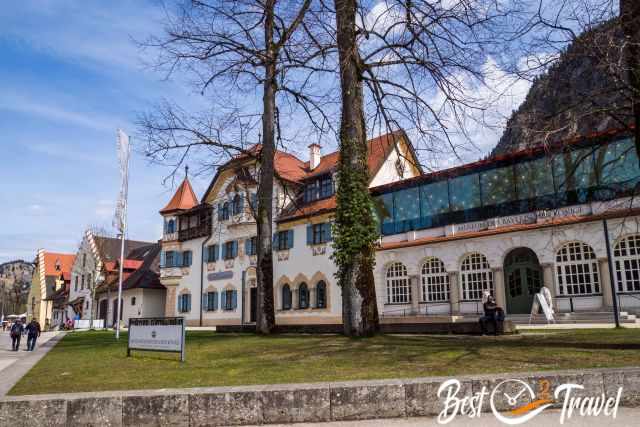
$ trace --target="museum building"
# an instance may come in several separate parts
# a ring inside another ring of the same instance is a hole
[[[426,321],[481,313],[481,294],[488,289],[509,315],[530,313],[534,294],[544,285],[552,291],[554,308],[560,312],[599,312],[611,310],[615,297],[623,311],[640,309],[640,211],[634,196],[640,173],[633,140],[616,131],[492,158],[433,173],[422,172],[406,134],[399,132],[369,140],[370,190],[376,201],[381,235],[377,251],[375,271],[377,299],[382,321]],[[199,202],[186,178],[162,214],[164,221],[161,262],[161,282],[167,289],[165,314],[185,316],[190,325],[250,325],[255,321],[256,299],[256,228],[252,213],[255,207],[256,165],[253,159],[241,155],[220,168]],[[281,151],[276,154],[276,170],[279,177],[274,190],[274,294],[277,324],[337,324],[341,322],[341,297],[334,275],[336,268],[331,259],[331,224],[335,210],[335,176],[338,152],[321,156],[319,146],[312,144],[307,162]]]

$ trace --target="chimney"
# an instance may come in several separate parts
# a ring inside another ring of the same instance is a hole
[[[310,170],[314,170],[320,163],[321,158],[320,149],[321,148],[319,144],[314,143],[308,146],[309,150],[309,162]]]

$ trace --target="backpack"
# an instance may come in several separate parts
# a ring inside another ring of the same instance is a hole
[[[20,334],[20,325],[16,323],[14,323],[11,328],[10,333],[11,337],[16,336]]]

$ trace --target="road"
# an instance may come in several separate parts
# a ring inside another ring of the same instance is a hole
[[[560,424],[560,410],[548,410],[529,421],[519,425],[526,426],[544,427],[551,426],[588,427],[600,427],[604,426],[617,427],[636,427],[640,425],[640,408],[619,408],[616,419],[608,417],[586,417],[582,418],[576,415]],[[407,419],[393,419],[324,423],[306,423],[277,425],[281,427],[399,427],[432,427],[441,426],[435,418],[411,418]],[[505,427],[506,425],[497,420],[490,413],[483,413],[480,418],[471,419],[459,418],[445,425],[451,427]]]
[[[37,342],[35,351],[31,352],[25,351],[27,341],[26,336],[22,337],[20,349],[18,352],[11,351],[11,339],[8,331],[0,331],[0,398],[6,395],[9,390],[23,377],[55,344],[63,335],[58,332],[43,332]]]

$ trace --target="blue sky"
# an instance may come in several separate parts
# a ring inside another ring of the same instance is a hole
[[[2,151],[0,171],[0,195],[2,227],[0,231],[0,262],[18,258],[32,260],[38,248],[60,251],[75,251],[85,228],[94,225],[110,227],[118,186],[118,171],[115,147],[116,128],[120,127],[134,135],[136,116],[162,97],[170,97],[186,105],[199,102],[187,87],[176,82],[163,81],[163,76],[145,66],[142,54],[131,39],[141,39],[161,29],[162,9],[152,1],[40,1],[7,2],[0,10],[0,144]],[[148,163],[140,153],[134,153],[130,181],[130,239],[155,240],[160,237],[161,219],[157,212],[173,193],[172,185],[163,186],[162,179],[169,169]],[[197,179],[193,183],[199,196],[207,183]]]
[[[38,248],[56,251],[75,252],[85,229],[93,225],[110,229],[119,182],[115,145],[116,129],[121,128],[135,136],[135,118],[164,97],[186,108],[201,109],[207,101],[182,82],[165,80],[163,75],[148,67],[149,53],[141,52],[132,40],[140,40],[162,31],[163,10],[156,0],[140,0],[132,1],[23,0],[6,2],[0,10],[0,144],[2,155],[0,162],[0,224],[0,262],[16,259],[32,260]],[[154,241],[161,237],[162,221],[157,211],[168,201],[178,183],[163,184],[163,178],[170,172],[169,168],[149,164],[140,153],[135,152],[130,169],[129,238]],[[499,136],[499,132],[476,128],[469,130],[478,144],[466,160],[475,160],[492,148]],[[527,83],[514,85],[515,95],[499,106],[497,112],[507,114],[520,103],[528,87]],[[214,174],[191,179],[199,197]],[[492,96],[481,92],[477,96]]]

